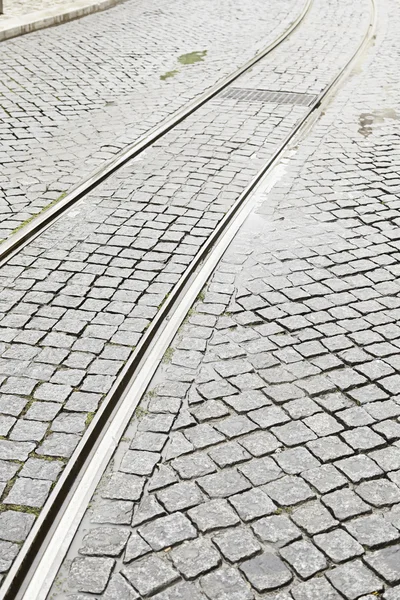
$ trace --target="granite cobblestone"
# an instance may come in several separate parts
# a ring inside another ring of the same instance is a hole
[[[1,225],[0,238],[5,238],[28,219],[62,196],[83,179],[115,157],[118,153],[222,78],[233,71],[285,30],[301,9],[293,0],[285,0],[279,4],[257,0],[239,7],[231,0],[211,4],[206,0],[165,2],[158,0],[150,7],[135,0],[130,0],[108,11],[2,43],[0,90],[1,141],[0,158],[3,166],[0,187]],[[39,1],[23,2],[25,11]],[[9,14],[9,0],[5,0],[5,11]],[[120,241],[125,242],[122,231]]]
[[[393,0],[388,0],[378,8],[381,21],[377,43],[368,60],[368,78],[361,86],[358,74],[343,89],[289,163],[285,175],[247,221],[221,261],[203,294],[173,343],[173,350],[187,337],[206,341],[200,363],[187,366],[164,361],[141,408],[150,413],[140,421],[134,418],[125,435],[135,443],[162,415],[163,399],[179,397],[182,405],[172,404],[165,440],[153,451],[162,457],[136,499],[129,531],[140,536],[142,528],[162,530],[157,523],[184,515],[195,533],[193,540],[168,539],[158,543],[160,548],[123,566],[117,559],[116,574],[121,571],[136,597],[175,598],[239,599],[308,600],[318,598],[356,600],[395,600],[399,591],[400,481],[400,445],[392,424],[398,424],[400,402],[395,377],[397,373],[397,330],[385,327],[396,323],[398,306],[396,224],[398,202],[389,182],[396,177],[395,150],[381,136],[391,136],[384,118],[376,123],[367,119],[368,136],[354,120],[364,102],[378,103],[384,84],[371,85],[381,72],[395,81],[396,61],[386,59],[396,39],[395,19],[385,20],[394,10]],[[83,522],[88,530],[96,526],[111,482],[119,468],[110,466]],[[187,502],[197,497],[199,503],[188,508],[168,503],[169,496],[182,498],[188,488]],[[83,559],[79,543],[68,557],[72,564]],[[59,573],[71,583],[67,561]],[[180,571],[193,563],[193,556],[198,556],[195,571]],[[230,295],[223,302],[207,293]],[[68,598],[64,589],[55,594],[57,600]],[[169,456],[169,439],[174,440],[174,455]],[[130,441],[115,454],[121,459]],[[393,164],[393,177],[385,179]],[[88,594],[75,585],[76,593]],[[108,589],[116,584],[109,578]],[[105,553],[102,560],[113,560]]]

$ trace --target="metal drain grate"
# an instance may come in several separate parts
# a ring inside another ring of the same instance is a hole
[[[290,92],[281,92],[253,89],[239,88],[233,87],[229,87],[221,92],[220,97],[250,102],[258,102],[284,104],[288,104],[306,106],[310,106],[316,98],[315,95]]]

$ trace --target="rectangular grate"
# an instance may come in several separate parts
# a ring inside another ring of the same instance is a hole
[[[228,87],[220,93],[220,97],[242,101],[251,102],[257,102],[283,104],[288,104],[306,106],[310,106],[316,98],[315,95],[291,92],[280,92],[256,89],[248,89],[244,88]]]

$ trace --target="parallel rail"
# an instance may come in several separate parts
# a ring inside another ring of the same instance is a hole
[[[301,12],[285,31],[266,47],[232,73],[215,84],[194,100],[183,107],[161,123],[139,138],[116,156],[116,157],[72,189],[63,199],[36,217],[18,232],[12,235],[0,245],[0,267],[25,246],[58,220],[63,214],[129,161],[136,157],[148,148],[217,95],[243,74],[264,58],[290,35],[298,26],[304,18],[309,10],[313,0],[306,0]]]
[[[285,151],[299,139],[317,118],[336,90],[373,39],[376,23],[376,11],[375,0],[371,0],[371,11],[368,29],[357,49],[347,63],[309,107],[305,115],[289,134],[240,196],[192,261],[151,324],[101,406],[66,467],[23,546],[0,591],[0,600],[45,600],[94,490],[162,357],[194,301],[237,231],[252,209],[263,186],[273,185],[274,172]],[[309,10],[312,0],[308,0],[300,16],[287,32],[238,71],[181,112],[180,116],[176,115],[120,156],[101,173],[87,181],[87,192],[80,188],[62,201],[63,207],[57,205],[51,215],[44,214],[40,223],[32,223],[31,232],[25,232],[27,239],[14,240],[15,249],[10,242],[5,260],[58,219],[68,208],[112,173],[153,143],[223,89],[277,46],[296,28]]]
[[[34,570],[42,553],[44,540],[57,522],[60,511],[82,474],[83,467],[93,454],[102,434],[110,422],[134,375],[141,367],[142,360],[161,328],[164,320],[168,319],[177,298],[193,271],[213,245],[207,244],[204,252],[196,257],[170,295],[131,356],[124,369],[107,395],[71,457],[60,478],[51,493],[4,581],[0,589],[0,600],[13,600],[21,597],[27,581]],[[236,70],[137,140],[104,166],[74,188],[61,200],[55,205],[36,217],[33,221],[0,245],[0,268],[21,250],[55,223],[78,202],[127,163],[138,156],[230,85],[243,74],[263,59],[292,34],[303,20],[311,7],[313,0],[305,0],[301,12],[291,24],[271,43]],[[35,600],[40,596],[28,591],[25,600]],[[43,599],[44,584],[41,584],[37,592]],[[221,232],[224,228],[219,227],[217,231]]]

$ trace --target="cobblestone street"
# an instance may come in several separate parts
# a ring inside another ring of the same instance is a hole
[[[370,44],[313,125],[294,140],[279,167],[272,189],[264,184],[256,194],[257,204],[224,254],[164,356],[92,498],[47,598],[52,600],[400,600],[400,241],[399,6],[395,0],[381,0],[376,7],[376,30]],[[301,24],[274,51],[99,186],[0,268],[0,483],[0,573],[7,574],[54,487],[94,416],[185,270],[247,187],[354,55],[369,27],[371,1],[315,0]],[[74,183],[244,61],[282,32],[302,9],[293,2],[205,2],[144,3],[131,0],[110,11],[5,43],[4,128],[6,146],[0,184],[4,192],[3,237]],[[28,86],[26,54],[35,48],[38,71]],[[25,115],[40,99],[43,118],[40,127]],[[54,77],[67,39],[65,80]],[[184,66],[176,57],[196,51],[195,64]],[[13,111],[24,112],[27,125],[22,134]],[[96,36],[77,44],[85,28],[96,30]],[[42,136],[53,118],[51,136]],[[118,34],[121,52],[113,55]],[[8,141],[13,134],[21,146]]]
[[[166,4],[165,0],[153,0],[150,9],[145,2],[130,0],[114,9],[57,27],[3,43],[0,70],[0,159],[3,165],[0,181],[0,238],[6,238],[26,220],[63,195],[73,186],[142,135],[220,79],[233,71],[281,33],[301,10],[303,3],[287,0],[280,2],[257,0],[239,5],[231,0],[224,0],[214,3],[204,0],[179,0]],[[235,37],[235,48],[231,46],[231,37]]]

